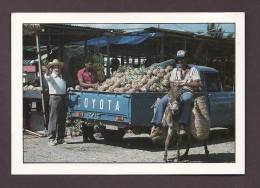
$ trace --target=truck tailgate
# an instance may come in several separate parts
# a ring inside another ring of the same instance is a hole
[[[123,124],[139,126],[151,126],[150,122],[152,118],[153,112],[152,105],[158,97],[165,95],[165,93],[134,93],[130,94],[122,93],[95,92],[89,91],[70,91],[69,94],[69,112],[71,117],[78,117],[89,120],[98,120],[103,121],[114,124]]]
[[[128,123],[131,118],[130,108],[131,110],[131,99],[130,95],[124,94],[111,93],[97,92],[83,92],[73,91],[69,93],[69,111],[72,117],[79,117],[87,119],[97,120],[110,121],[114,121],[124,123],[122,122]]]

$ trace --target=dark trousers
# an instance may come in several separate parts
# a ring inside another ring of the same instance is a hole
[[[48,131],[51,139],[56,139],[56,138],[58,139],[56,140],[63,139],[65,135],[65,125],[67,109],[67,103],[66,96],[64,95],[50,95],[49,104],[50,109],[49,114],[49,120]]]
[[[94,141],[95,141],[95,139],[93,135],[94,133],[94,127],[92,126],[84,125],[83,123],[82,127],[83,135],[83,142]]]

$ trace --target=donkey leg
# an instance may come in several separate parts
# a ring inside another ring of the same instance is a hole
[[[180,133],[179,129],[178,132],[177,137],[178,135],[177,142],[177,161],[180,161],[180,152],[182,140],[182,135],[178,134]]]
[[[188,139],[186,145],[186,149],[185,153],[181,156],[180,155],[180,160],[184,160],[188,155],[191,143],[191,135],[189,134],[187,134],[188,138],[187,136]]]
[[[204,148],[206,156],[210,155],[209,154],[209,151],[207,145],[207,140],[205,140],[204,143]]]
[[[165,148],[164,157],[164,161],[167,162],[167,158],[168,154],[167,151],[168,153],[168,148],[173,135],[173,129],[170,127],[169,126],[167,136],[165,142]]]

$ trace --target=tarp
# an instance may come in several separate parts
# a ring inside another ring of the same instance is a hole
[[[157,37],[161,36],[161,34],[157,32],[150,33],[148,32],[135,32],[131,33],[122,35],[114,36],[104,36],[87,40],[85,41],[80,41],[71,43],[69,44],[82,45],[87,44],[85,45],[89,46],[103,47],[109,44],[124,45],[135,45],[139,44],[143,42],[147,39],[150,38]]]

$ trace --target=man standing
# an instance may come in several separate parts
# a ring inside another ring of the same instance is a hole
[[[62,144],[66,142],[64,141],[65,131],[65,124],[67,108],[66,91],[66,83],[64,79],[62,78],[61,71],[63,67],[63,62],[61,62],[57,59],[54,59],[53,61],[48,64],[46,72],[44,76],[48,84],[50,97],[49,102],[50,109],[49,116],[49,120],[48,131],[50,136],[49,139],[49,145],[54,146],[58,144]]]
[[[194,95],[194,91],[198,90],[202,86],[200,76],[198,71],[195,67],[189,68],[188,63],[188,58],[186,52],[183,50],[180,50],[177,52],[176,63],[180,65],[172,70],[170,80],[171,89],[174,87],[178,87],[180,92],[179,100],[180,102],[180,111],[179,122],[181,126],[182,130],[182,134],[186,132],[184,130],[188,127],[190,119],[191,112],[192,110],[192,106]],[[166,107],[169,100],[169,96],[168,94],[163,97],[160,100],[158,104],[153,117],[151,123],[160,128],[161,127],[163,115]]]
[[[77,74],[77,79],[78,77],[79,84],[81,87],[86,89],[91,88],[95,88],[98,86],[97,81],[97,76],[96,72],[93,68],[93,64],[91,60],[87,60],[85,64],[85,67],[79,70]],[[93,136],[94,132],[94,129],[92,125],[88,125],[84,124],[82,125],[83,135],[83,142],[87,142],[92,141],[92,142],[96,141],[95,137]]]

